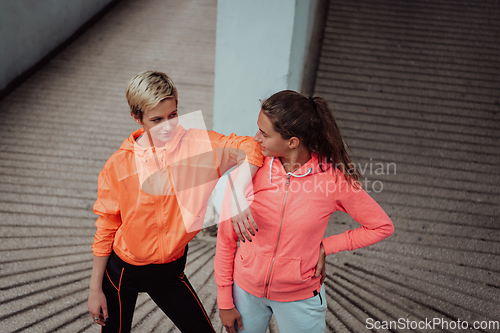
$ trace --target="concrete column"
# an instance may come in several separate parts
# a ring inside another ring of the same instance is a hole
[[[214,101],[214,130],[227,135],[231,133],[253,136],[258,129],[256,123],[260,107],[260,101],[281,90],[290,89],[308,94],[312,92],[324,21],[327,9],[327,0],[218,0],[217,17]],[[219,212],[227,179],[225,176],[218,182],[213,200],[217,211]]]
[[[226,0],[218,0],[216,50],[214,105],[214,130],[227,134],[234,132],[240,135],[254,135],[257,130],[256,122],[260,106],[260,101],[285,88],[299,91],[307,90],[303,83],[305,81],[304,68],[310,68],[305,63],[310,60],[309,52],[316,19],[318,18],[318,11],[326,11],[322,7],[326,1],[320,0],[246,0],[242,1]]]

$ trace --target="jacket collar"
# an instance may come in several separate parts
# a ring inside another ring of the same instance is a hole
[[[295,177],[304,177],[313,174],[324,172],[331,168],[331,165],[327,163],[319,164],[318,159],[318,155],[315,153],[311,153],[311,158],[299,168],[293,172],[286,172],[279,158],[272,157],[269,167],[269,180],[271,184],[271,178],[273,173],[280,175],[289,175]]]
[[[153,149],[150,147],[143,147],[137,144],[136,139],[140,136],[144,134],[144,129],[140,128],[132,133],[127,139],[123,141],[122,145],[120,146],[120,150],[124,150],[131,151],[141,154],[141,152],[145,153]],[[181,125],[177,125],[176,129],[174,131],[173,136],[170,140],[165,143],[165,146],[161,147],[155,147],[164,151],[169,152],[173,151],[178,145],[182,137],[185,135],[186,131]]]

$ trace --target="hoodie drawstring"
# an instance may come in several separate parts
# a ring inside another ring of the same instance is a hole
[[[271,164],[270,162],[269,174],[269,178],[270,184],[272,184],[271,181],[271,175],[272,167],[275,157],[272,157]]]
[[[304,177],[312,173],[312,168],[308,168],[307,172],[305,174],[301,175],[296,175],[291,172],[287,172],[287,176],[291,176],[299,178]],[[272,180],[271,182],[272,176],[272,167],[275,157],[272,157],[271,164],[270,162],[269,174],[269,178],[270,184],[272,184]]]

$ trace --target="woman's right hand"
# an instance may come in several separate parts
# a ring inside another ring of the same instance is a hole
[[[89,294],[88,303],[88,308],[94,322],[104,327],[106,322],[108,318],[107,302],[106,298],[102,290],[98,291],[93,291],[91,290]]]
[[[223,325],[228,333],[236,333],[235,322],[240,330],[242,330],[243,326],[240,314],[236,308],[231,308],[233,309],[219,309],[219,316]]]
[[[88,304],[89,313],[91,314],[92,320],[100,325],[105,326],[105,323],[108,319],[107,302],[106,298],[102,290],[102,283],[109,256],[100,257],[93,255],[93,262],[92,275],[90,280]]]

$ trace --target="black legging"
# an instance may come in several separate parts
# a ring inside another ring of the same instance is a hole
[[[153,264],[142,266],[137,266],[129,264],[120,259],[114,252],[110,255],[103,280],[103,291],[106,297],[109,318],[102,330],[103,333],[127,333],[131,331],[132,319],[138,294],[138,292],[147,292],[160,309],[168,316],[181,331],[187,333],[194,333],[215,332],[205,311],[199,299],[184,273],[187,250],[187,245],[184,256],[173,262],[165,264]]]

